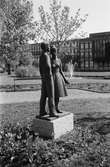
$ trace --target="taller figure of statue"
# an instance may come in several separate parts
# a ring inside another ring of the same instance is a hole
[[[49,52],[49,45],[45,43],[41,43],[41,47],[42,51],[40,58],[39,64],[39,68],[41,77],[42,85],[41,90],[40,107],[40,112],[39,116],[41,117],[46,115],[47,113],[46,108],[45,110],[46,103],[46,99],[48,96],[48,102],[49,112],[49,116],[52,117],[58,117],[57,113],[56,115],[55,112],[54,95],[54,85],[52,73],[51,66],[51,62]]]

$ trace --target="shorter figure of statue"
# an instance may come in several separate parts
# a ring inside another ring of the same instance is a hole
[[[62,70],[62,65],[61,61],[57,56],[57,50],[55,46],[51,46],[50,50],[51,56],[51,61],[52,71],[54,83],[54,87],[55,101],[55,106],[57,113],[61,113],[61,112],[58,107],[59,102],[59,98],[62,97],[67,96],[67,91],[65,86],[65,82],[67,84],[69,84],[68,80],[66,79],[64,74]]]

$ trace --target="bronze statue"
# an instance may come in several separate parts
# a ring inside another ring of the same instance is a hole
[[[59,110],[58,106],[59,102],[59,98],[62,97],[67,96],[67,91],[65,86],[65,82],[67,84],[69,84],[68,80],[66,79],[64,74],[62,70],[62,65],[61,61],[57,56],[57,50],[55,46],[51,46],[50,52],[51,54],[51,61],[52,71],[54,83],[54,88],[55,102],[55,106],[57,113],[63,113]]]
[[[51,62],[49,52],[49,45],[45,43],[41,43],[42,55],[41,53],[39,64],[39,68],[41,77],[42,85],[41,90],[40,107],[40,112],[39,116],[41,117],[46,115],[47,113],[45,109],[46,102],[47,96],[48,98],[48,102],[49,112],[49,116],[52,117],[58,117],[58,116],[55,112],[57,111],[55,111],[54,94],[54,85],[52,73],[51,66]]]

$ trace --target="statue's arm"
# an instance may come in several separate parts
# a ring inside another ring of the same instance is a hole
[[[63,72],[62,67],[62,63],[60,59],[60,72],[66,84],[69,84],[69,82],[66,78]]]
[[[39,69],[40,75],[42,75],[42,71],[41,64],[41,58],[40,56],[39,63]]]
[[[52,75],[51,64],[50,58],[48,54],[45,54],[46,67],[46,72],[48,76],[51,76]]]

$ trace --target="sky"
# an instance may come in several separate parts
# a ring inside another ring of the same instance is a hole
[[[110,0],[60,0],[62,4],[62,6],[69,6],[71,11],[71,14],[76,12],[80,7],[81,11],[81,15],[88,14],[88,17],[86,21],[82,26],[82,30],[85,32],[87,32],[87,34],[101,32],[105,32],[110,31]],[[38,19],[38,6],[43,5],[44,5],[45,10],[49,11],[48,10],[49,2],[51,0],[33,0],[34,8],[34,15],[35,19]]]

